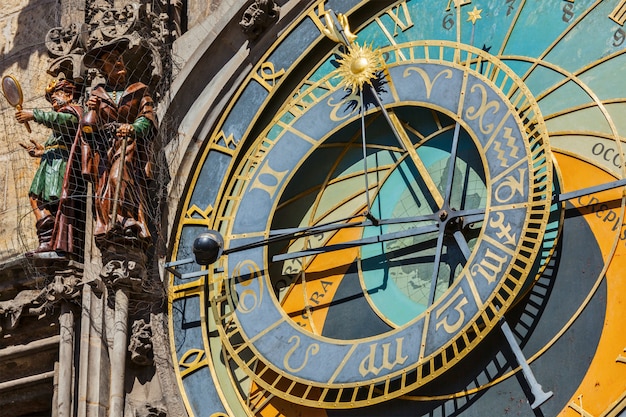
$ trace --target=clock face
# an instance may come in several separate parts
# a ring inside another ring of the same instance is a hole
[[[180,210],[177,237],[170,264],[170,325],[173,355],[182,395],[191,416],[493,415],[613,415],[621,411],[626,397],[626,378],[622,378],[626,341],[619,326],[626,307],[618,290],[622,281],[624,156],[622,145],[626,89],[614,78],[626,64],[624,53],[626,4],[617,1],[503,2],[425,0],[397,2],[318,2],[294,21],[242,83],[207,138]],[[212,264],[201,266],[189,261],[195,237],[210,229],[222,235],[225,253]]]

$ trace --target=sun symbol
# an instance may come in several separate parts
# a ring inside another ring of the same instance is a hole
[[[340,85],[354,92],[362,88],[365,83],[372,85],[372,80],[376,77],[378,72],[382,67],[382,56],[379,50],[373,50],[369,45],[360,46],[354,42],[349,48],[347,53],[340,52],[340,65],[337,70],[338,74],[342,79]]]

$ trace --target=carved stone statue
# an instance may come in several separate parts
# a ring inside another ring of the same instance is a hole
[[[40,163],[32,182],[29,192],[30,201],[36,220],[36,228],[39,244],[36,253],[55,251],[74,252],[74,242],[73,242],[76,213],[70,212],[74,203],[71,197],[80,182],[80,175],[72,171],[77,160],[76,156],[77,148],[77,132],[79,120],[82,116],[82,108],[73,102],[77,92],[74,84],[66,79],[50,84],[46,89],[46,98],[52,105],[52,111],[38,109],[17,111],[15,117],[21,124],[32,120],[51,129],[51,133],[43,145],[31,139],[29,144],[19,143],[31,157],[40,158]]]
[[[146,193],[151,174],[150,148],[157,131],[157,125],[153,101],[146,85],[140,82],[127,84],[128,76],[123,54],[128,45],[128,40],[121,38],[113,42],[91,50],[85,55],[84,62],[86,67],[97,69],[106,81],[93,88],[87,102],[87,112],[81,121],[83,141],[83,159],[88,176],[95,182],[95,199],[96,225],[94,231],[96,243],[101,249],[111,243],[122,242],[150,245],[150,237],[146,215],[148,197]]]

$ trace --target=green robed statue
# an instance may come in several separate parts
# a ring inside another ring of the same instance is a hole
[[[29,192],[30,201],[36,220],[36,229],[39,245],[35,253],[55,251],[70,253],[74,252],[75,220],[72,210],[74,203],[70,198],[81,176],[79,170],[75,175],[72,171],[72,165],[80,159],[75,156],[77,149],[77,131],[82,112],[81,107],[74,102],[77,92],[74,84],[69,80],[53,81],[46,89],[45,97],[52,105],[51,112],[40,109],[24,110],[17,110],[15,115],[18,122],[23,123],[32,120],[53,130],[43,145],[31,139],[29,144],[19,144],[28,151],[30,156],[40,158],[40,164],[34,176]]]

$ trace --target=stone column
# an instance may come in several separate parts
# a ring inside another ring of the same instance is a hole
[[[109,413],[109,417],[123,417],[124,409],[124,385],[125,379],[126,357],[128,349],[128,314],[129,300],[128,289],[124,288],[118,288],[115,292],[115,316],[113,342],[113,346],[111,360],[111,377],[109,401],[110,406]]]
[[[146,255],[143,248],[130,245],[126,246],[116,244],[112,244],[100,249],[103,257],[103,267],[100,274],[102,282],[106,285],[110,297],[114,297],[114,302],[108,304],[113,310],[109,318],[111,336],[110,343],[110,365],[109,410],[108,417],[123,417],[125,408],[126,386],[126,373],[129,342],[129,304],[132,296],[136,297],[143,293],[142,284],[146,278]]]
[[[73,371],[74,340],[75,324],[74,314],[69,303],[65,300],[61,305],[61,313],[59,318],[60,330],[58,388],[57,395],[58,417],[72,417],[72,393]]]

